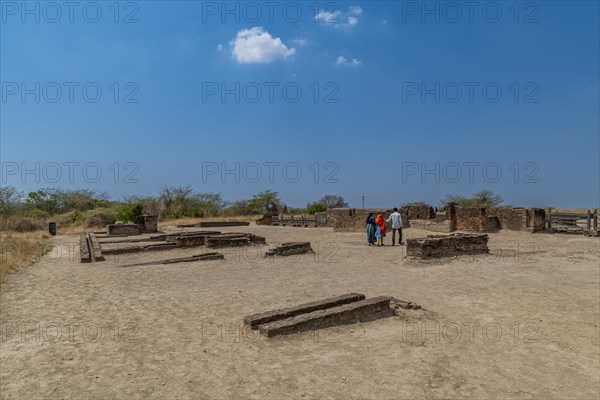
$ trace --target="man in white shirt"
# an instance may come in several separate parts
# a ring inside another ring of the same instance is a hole
[[[386,221],[387,223],[392,222],[392,246],[396,245],[395,244],[395,238],[396,230],[398,231],[399,235],[399,244],[403,246],[402,237],[402,218],[400,213],[399,213],[397,208],[393,208],[393,212],[390,216]]]

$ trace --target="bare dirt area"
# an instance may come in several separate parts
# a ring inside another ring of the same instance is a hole
[[[226,259],[167,265],[150,265],[124,268],[119,265],[197,254],[215,249],[195,248],[106,256],[106,261],[87,264],[79,263],[78,236],[59,236],[52,239],[57,247],[36,263],[7,277],[1,291],[0,393],[2,399],[134,399],[138,398],[171,399],[285,399],[514,398],[592,399],[600,396],[600,344],[598,323],[600,316],[600,239],[583,236],[502,231],[490,234],[490,254],[446,258],[428,262],[406,259],[404,247],[394,246],[368,247],[363,233],[333,233],[331,229],[253,226],[217,229],[223,232],[249,232],[266,237],[268,246],[221,249]],[[389,295],[421,305],[422,310],[403,310],[400,315],[269,339],[243,327],[243,316],[342,294],[355,291],[370,296]],[[269,247],[290,241],[310,241],[316,253],[285,257],[262,258]],[[407,238],[423,236],[429,232],[406,229]]]

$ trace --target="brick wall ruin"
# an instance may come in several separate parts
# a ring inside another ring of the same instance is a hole
[[[468,207],[463,207],[455,206],[455,229],[461,231],[485,232],[486,228],[486,212],[484,208]]]
[[[448,233],[453,231],[454,229],[452,221],[445,219],[437,219],[425,220],[419,219],[421,220],[411,220],[410,223],[411,228],[421,229],[429,231],[436,232]]]
[[[328,212],[317,212],[314,214],[315,220],[315,225],[318,227],[333,227],[334,221],[332,216],[330,216]]]
[[[528,220],[527,227],[528,225],[528,230],[532,232],[541,231],[545,230],[546,224],[546,213],[544,209],[537,208],[528,209]]]
[[[461,207],[451,203],[445,208],[445,216],[435,214],[433,207],[427,205],[409,206],[400,207],[404,229],[412,226],[416,228],[438,232],[468,231],[473,232],[488,232],[500,229],[535,232],[545,229],[546,219],[545,210],[536,208],[522,208],[500,207],[489,208],[467,207]],[[321,227],[333,227],[335,232],[360,232],[364,230],[366,217],[369,211],[376,215],[382,212],[386,220],[393,211],[389,209],[334,208],[323,212],[314,213],[314,226]],[[391,224],[386,224],[387,229],[391,229]]]
[[[419,205],[408,205],[400,207],[399,212],[404,215],[405,215],[411,220],[419,219],[420,220],[428,220],[435,219],[436,215],[434,210],[431,206],[424,204]]]
[[[486,232],[498,229],[502,229],[533,232],[545,229],[545,210],[537,208],[522,208],[500,207],[486,208],[468,207],[460,207],[452,204],[447,207],[446,212],[447,218],[454,222],[454,229],[461,231]]]
[[[407,239],[407,256],[424,259],[429,258],[467,254],[489,253],[487,234],[464,234],[456,233],[448,235],[430,235],[424,238]]]
[[[376,209],[344,208],[332,209],[326,211],[327,215],[333,222],[332,226],[333,226],[335,232],[359,232],[364,231],[366,218],[369,212],[371,212],[376,216],[381,212],[387,220],[393,211],[390,209],[386,210]],[[409,222],[405,215],[402,215],[402,219],[404,228],[409,227]],[[389,229],[391,229],[391,222],[385,225]]]

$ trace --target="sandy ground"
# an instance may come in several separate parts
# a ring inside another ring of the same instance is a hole
[[[223,231],[246,231],[265,236],[269,244],[309,239],[317,254],[267,260],[260,257],[267,247],[225,250],[226,260],[124,268],[117,265],[183,255],[179,251],[156,252],[133,256],[109,256],[103,263],[79,264],[76,235],[53,238],[58,247],[40,262],[9,276],[1,289],[0,398],[5,399],[143,399],[283,399],[515,398],[594,399],[599,398],[600,239],[575,236],[504,232],[490,234],[491,254],[422,262],[405,259],[402,246],[367,247],[362,234],[333,233],[331,229],[251,226],[219,229]],[[244,330],[242,320],[245,315],[346,293],[361,292],[368,296],[391,295],[423,305],[423,310],[404,311],[398,316],[271,339]],[[424,236],[426,232],[408,229],[404,233],[409,237]],[[196,254],[204,250],[196,248],[183,253]]]

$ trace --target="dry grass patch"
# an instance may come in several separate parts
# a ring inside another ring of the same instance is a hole
[[[33,232],[0,232],[0,282],[2,282],[9,273],[22,267],[31,264],[36,261],[52,248],[49,242],[49,234],[43,231],[37,231]]]

